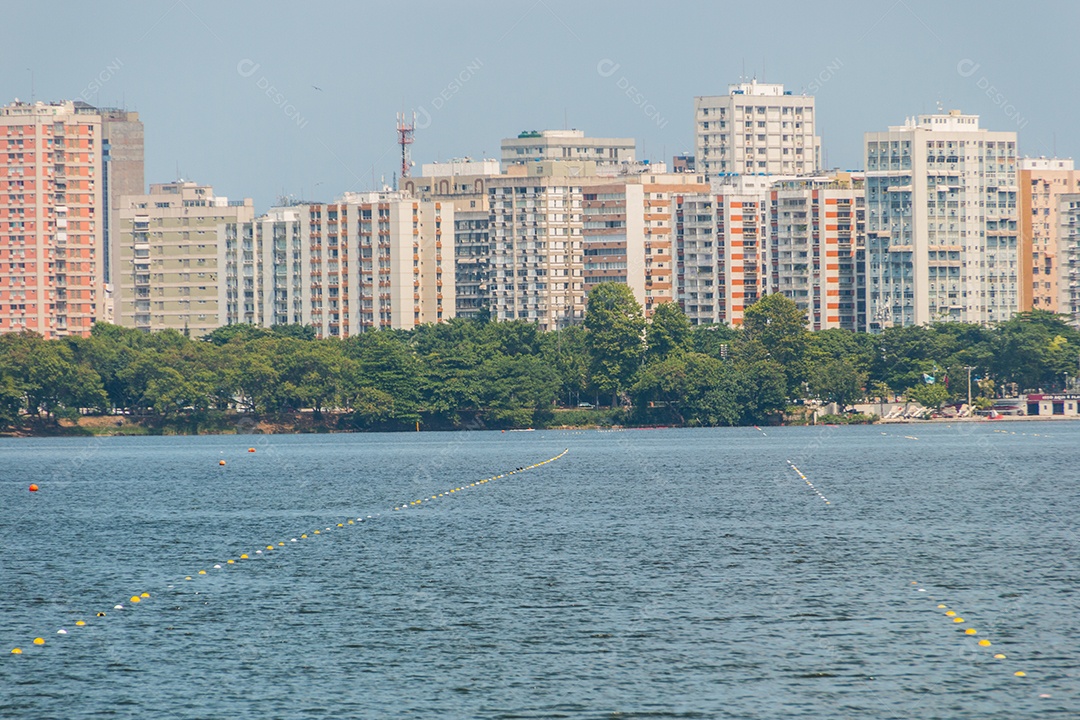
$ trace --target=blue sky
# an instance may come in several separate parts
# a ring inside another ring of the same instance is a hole
[[[744,74],[817,95],[819,129],[830,167],[860,168],[863,131],[880,130],[940,105],[980,114],[984,128],[1019,131],[1022,154],[1080,156],[1080,128],[1076,127],[1080,81],[1071,35],[1080,22],[1080,4],[894,0],[863,2],[652,3],[527,0],[520,2],[224,2],[220,0],[164,0],[160,2],[22,3],[5,9],[9,31],[1,48],[0,100],[31,97],[31,68],[35,95],[40,100],[75,99],[138,110],[146,127],[147,183],[184,177],[213,185],[221,195],[252,198],[264,210],[281,194],[328,200],[346,190],[369,190],[398,170],[394,115],[403,108],[420,113],[413,156],[417,164],[459,156],[498,157],[499,140],[527,129],[574,127],[593,135],[635,137],[640,156],[663,160],[693,146],[693,96],[721,93]]]

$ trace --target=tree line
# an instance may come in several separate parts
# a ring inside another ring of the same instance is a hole
[[[196,341],[174,331],[148,333],[99,322],[89,336],[47,340],[31,333],[0,335],[0,423],[8,429],[91,413],[119,413],[150,418],[201,418],[213,413],[238,413],[256,417],[306,411],[318,416],[332,411],[339,428],[377,430],[478,427],[501,428],[560,424],[560,411],[594,405],[612,408],[626,422],[701,426],[759,424],[775,421],[791,404],[813,398],[846,406],[863,399],[883,401],[899,394],[931,407],[967,399],[967,368],[972,368],[972,394],[984,406],[1005,386],[1019,391],[1063,388],[1080,363],[1080,334],[1060,316],[1041,311],[1023,313],[993,327],[958,323],[892,328],[875,335],[838,330],[806,331],[805,318],[792,301],[775,293],[747,308],[741,328],[717,325],[692,326],[677,304],[661,304],[647,321],[628,286],[608,282],[592,289],[584,323],[543,333],[532,323],[457,319],[408,330],[378,330],[343,339],[316,339],[313,328],[293,325],[264,329],[246,325],[225,326]]]

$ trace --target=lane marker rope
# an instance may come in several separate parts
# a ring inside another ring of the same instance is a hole
[[[561,453],[549,459],[456,487],[410,502],[405,502],[393,507],[391,511],[399,511],[449,497],[454,494],[477,489],[486,484],[544,466],[562,458],[569,452],[568,448]],[[310,534],[302,533],[297,537],[290,537],[289,543],[297,543],[331,531],[336,528],[362,525],[383,515],[378,512],[367,516],[359,516],[336,523],[335,527],[328,526],[323,530],[315,529]],[[115,604],[111,609],[119,611],[136,608],[152,598],[150,591],[130,595],[127,606],[122,603]],[[240,565],[234,557],[224,561],[213,564],[211,570],[223,571]],[[273,554],[276,549],[288,547],[283,540],[276,543],[268,543],[265,547],[266,555]],[[206,569],[199,569],[196,574],[184,576],[183,582],[194,581],[209,574]],[[264,551],[260,549],[250,553],[241,553],[238,560],[249,560],[256,555],[263,555]],[[47,643],[41,636],[32,639],[32,646],[43,646]],[[15,656],[24,655],[23,647],[16,646],[8,653]],[[89,623],[83,619],[79,619],[74,623],[74,627],[86,627]],[[97,618],[107,618],[106,611],[98,611],[93,616]],[[55,633],[62,636],[70,634],[65,628],[60,628]]]
[[[787,460],[788,464],[821,500],[827,505],[831,505],[830,501],[818,489],[797,466],[789,460]]]

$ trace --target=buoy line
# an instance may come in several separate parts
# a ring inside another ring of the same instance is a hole
[[[393,507],[390,512],[411,509],[456,494],[476,489],[489,483],[541,467],[560,459],[569,452],[569,448],[549,459],[456,487],[435,493],[430,496],[411,501],[407,501]],[[239,554],[238,558],[229,558],[222,562],[214,563],[210,569],[214,571],[222,571],[243,561],[252,559],[260,555],[268,555],[275,551],[288,546],[284,540],[267,545],[252,552]],[[297,543],[334,530],[338,528],[345,528],[381,517],[382,513],[346,519],[333,525],[300,534],[289,539],[289,543]],[[152,599],[150,591],[131,595],[126,605],[122,602],[115,604],[111,609],[117,611],[124,611]],[[191,582],[210,573],[204,568],[191,575],[184,576],[183,581]],[[32,646],[40,647],[46,645],[46,640],[39,636],[30,641]],[[11,649],[9,654],[17,656],[24,654],[24,649],[18,646]],[[85,619],[79,619],[74,622],[74,628],[81,628],[89,625]],[[96,618],[107,618],[107,611],[98,611],[91,615]],[[54,634],[61,636],[69,635],[67,628],[59,628]],[[222,460],[218,463],[223,466],[226,462]],[[247,452],[255,452],[252,448]]]
[[[818,489],[807,477],[792,461],[788,460],[788,464],[821,500],[827,505],[831,505],[831,504],[827,497],[822,494]]]
[[[967,620],[945,603],[939,600],[935,609],[940,612],[959,629],[963,629],[965,636],[979,636],[979,630],[967,624]],[[1003,652],[996,650],[988,650],[994,645],[990,639],[983,637],[978,640],[976,644],[982,651],[992,654],[994,660],[1005,660],[1009,657]],[[929,601],[935,601],[935,599],[919,581],[911,581],[912,591],[920,593],[926,593],[925,598]],[[1020,678],[1026,677],[1027,673],[1022,670],[1014,670],[1013,675]]]

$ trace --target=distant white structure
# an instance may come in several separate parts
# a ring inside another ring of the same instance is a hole
[[[541,161],[591,161],[600,165],[630,163],[635,162],[636,141],[632,138],[602,138],[586,137],[582,130],[559,130],[526,131],[513,138],[506,138],[501,141],[502,168],[505,172],[510,166]]]

